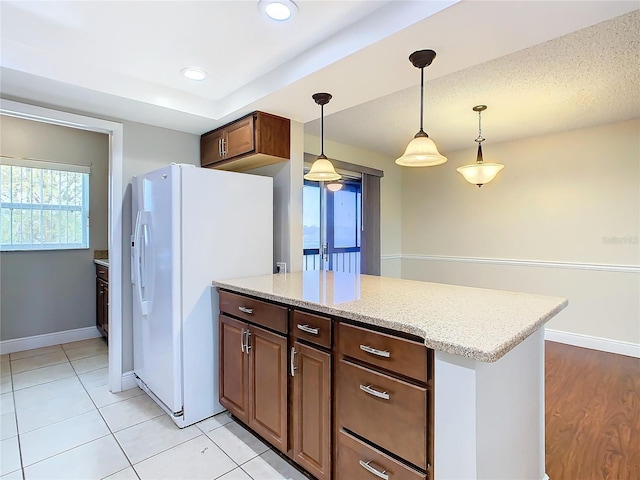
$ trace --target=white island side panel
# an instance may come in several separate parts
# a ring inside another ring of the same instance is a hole
[[[435,356],[435,389],[434,476],[435,480],[490,479],[542,480],[546,478],[545,471],[544,430],[545,426],[544,409],[544,329],[539,329],[524,341],[495,363],[486,363],[436,351]]]

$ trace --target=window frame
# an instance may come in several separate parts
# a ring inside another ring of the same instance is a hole
[[[29,251],[35,252],[40,251],[85,250],[90,248],[90,180],[91,170],[90,166],[67,163],[1,156],[0,161],[0,167],[15,167],[31,169],[30,188],[33,188],[33,169],[38,169],[43,171],[81,174],[81,204],[75,205],[60,203],[51,203],[17,202],[12,198],[7,202],[3,202],[0,196],[0,211],[9,208],[12,216],[14,210],[37,212],[42,216],[44,212],[80,212],[81,232],[81,238],[79,242],[61,242],[61,235],[57,234],[57,242],[45,242],[42,237],[39,242],[33,242],[33,232],[30,236],[31,243],[14,243],[11,237],[11,243],[3,243],[0,236],[0,252]],[[61,225],[63,220],[59,219],[56,224]],[[13,188],[14,178],[9,181]]]

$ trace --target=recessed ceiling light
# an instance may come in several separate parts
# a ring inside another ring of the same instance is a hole
[[[185,68],[180,71],[185,77],[191,80],[198,81],[202,81],[207,77],[207,73],[204,70],[196,68]]]
[[[286,21],[293,17],[297,12],[297,6],[292,0],[258,0],[258,7],[260,11],[271,19],[278,21]]]

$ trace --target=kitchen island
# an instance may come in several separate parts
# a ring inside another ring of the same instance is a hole
[[[396,384],[425,389],[427,406],[424,424],[428,446],[426,460],[394,449],[403,433],[396,433],[392,443],[384,443],[389,436],[384,434],[378,442],[345,427],[346,434],[354,434],[350,440],[368,445],[384,458],[418,467],[423,476],[395,478],[472,479],[544,479],[544,324],[567,305],[567,299],[553,297],[354,274],[327,272],[295,272],[282,275],[272,275],[213,281],[219,291],[234,293],[286,307],[288,311],[327,317],[336,325],[330,345],[336,382],[332,416],[334,420],[332,450],[335,456],[338,450],[335,446],[342,431],[340,421],[345,398],[339,390],[347,371],[366,370],[386,378],[393,370],[383,364],[378,373],[374,358],[372,366],[358,360],[357,355],[340,351],[341,335],[367,334],[367,327],[385,338],[394,333],[407,340],[407,353],[416,344],[423,344],[429,370],[424,378],[398,371]],[[394,478],[375,461],[365,459],[360,462],[363,478]],[[360,385],[360,390],[388,401],[391,390],[382,392],[369,385]],[[360,350],[372,349],[376,355],[390,356],[388,350],[380,351],[361,344]],[[343,467],[334,461],[334,478],[347,478],[339,472]],[[295,375],[292,349],[291,373]]]

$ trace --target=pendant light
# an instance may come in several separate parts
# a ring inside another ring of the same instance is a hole
[[[308,173],[303,178],[310,181],[333,181],[341,179],[341,175],[337,173],[332,163],[327,158],[324,153],[324,143],[323,110],[324,105],[328,103],[332,97],[332,95],[328,93],[317,93],[311,96],[317,104],[321,106],[321,154],[312,165]]]
[[[343,188],[343,184],[339,182],[334,182],[336,181],[332,182],[331,182],[326,185],[327,189],[333,192],[335,192],[339,191]]]
[[[421,86],[420,109],[420,129],[413,139],[408,145],[403,155],[395,161],[397,165],[412,167],[421,167],[438,165],[446,162],[447,158],[443,156],[439,153],[435,144],[423,129],[423,108],[424,86],[424,68],[431,64],[437,53],[432,50],[421,50],[413,53],[408,57],[413,65],[421,70]]]
[[[475,140],[478,144],[478,149],[476,163],[459,167],[457,169],[469,183],[475,184],[479,187],[493,180],[498,173],[504,168],[504,165],[496,163],[483,163],[482,143],[485,139],[482,137],[481,126],[481,112],[487,109],[487,105],[476,105],[472,110],[478,112],[478,136]]]

